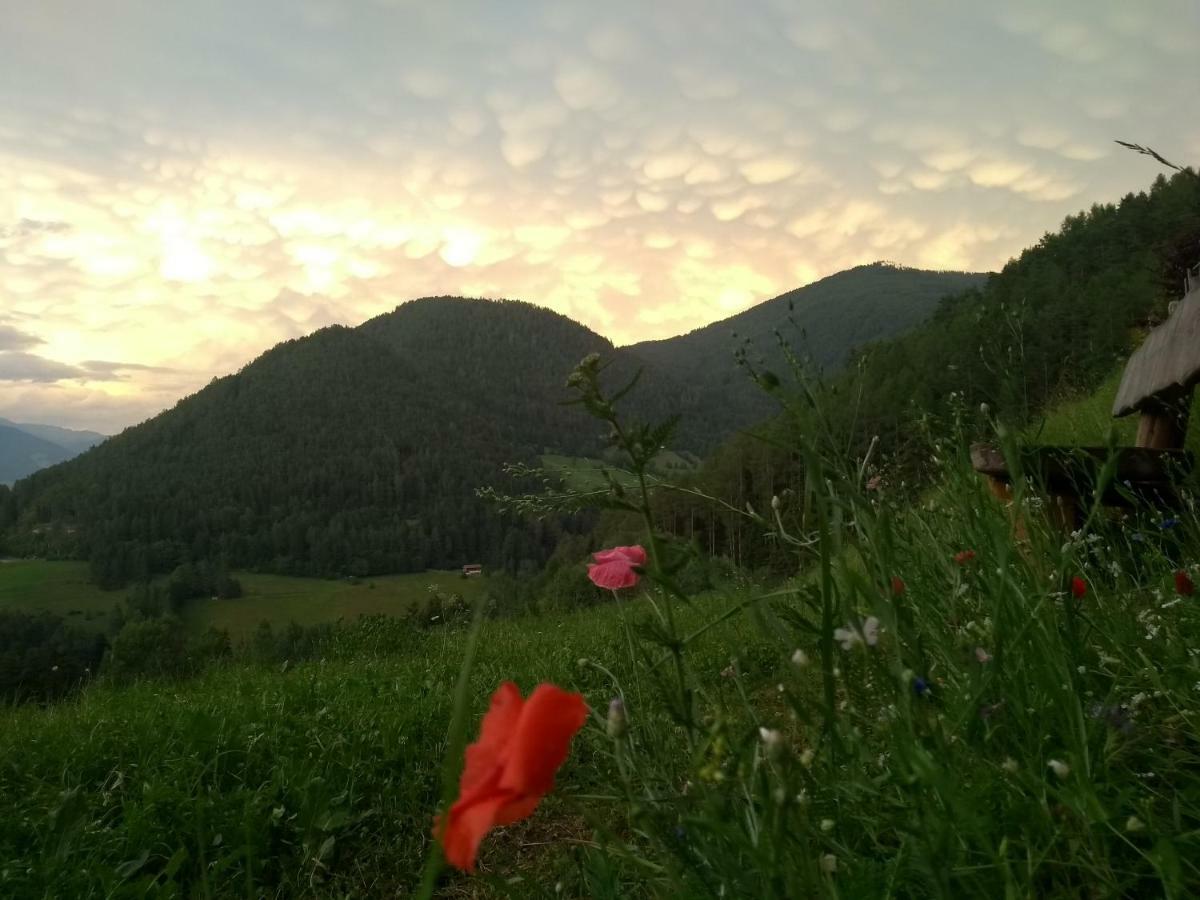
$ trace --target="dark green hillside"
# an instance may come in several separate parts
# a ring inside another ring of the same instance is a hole
[[[839,369],[853,351],[865,344],[909,330],[927,320],[943,298],[983,285],[986,274],[916,270],[881,262],[849,269],[762,303],[738,315],[675,338],[639,343],[626,348],[652,365],[671,371],[675,376],[724,404],[723,419],[741,429],[769,415],[772,409],[763,395],[737,367],[732,352],[739,341],[748,340],[751,346],[748,356],[776,372],[786,367],[774,334],[778,329],[796,352],[829,374]]]
[[[417,571],[479,561],[512,569],[543,560],[553,549],[560,524],[515,522],[500,517],[474,497],[477,486],[505,483],[501,466],[512,461],[533,463],[546,451],[595,456],[605,438],[590,420],[567,405],[566,375],[590,351],[613,356],[610,342],[555,313],[519,302],[432,298],[413,302],[356,328],[334,327],[279,345],[236,374],[217,380],[173,409],[106,442],[71,462],[33,475],[14,487],[16,525],[7,536],[10,553],[91,558],[97,578],[106,585],[170,569],[185,559],[221,558],[231,565],[309,576]],[[632,409],[656,418],[693,408],[697,413],[682,439],[700,447],[721,435],[701,413],[707,406],[661,374],[649,373],[632,398]],[[610,373],[613,380],[632,376],[640,362],[618,351]]]
[[[1148,192],[1127,195],[1118,204],[1100,204],[1066,219],[1059,231],[1046,235],[978,290],[946,299],[925,327],[865,349],[862,366],[847,374],[841,386],[848,396],[861,397],[858,426],[864,439],[879,433],[890,446],[902,447],[911,435],[910,421],[924,412],[946,412],[953,392],[958,403],[973,409],[983,402],[1012,424],[1027,423],[1055,400],[1092,391],[1124,360],[1146,329],[1164,317],[1168,302],[1181,296],[1183,267],[1200,259],[1200,178],[1186,171],[1170,179],[1160,176]]]
[[[563,378],[586,349],[604,349],[606,341],[575,325],[581,337],[563,347],[560,316],[511,303],[483,329],[462,311],[492,312],[486,301],[418,301],[357,329],[330,328],[274,348],[240,372],[218,380],[159,416],[121,434],[69,463],[33,475],[14,487],[19,525],[9,541],[11,552],[90,557],[102,582],[117,582],[152,571],[166,571],[185,558],[225,557],[230,564],[312,575],[453,568],[467,561],[514,565],[544,557],[555,541],[546,527],[503,521],[474,498],[475,487],[501,481],[504,461],[533,461],[549,441],[582,451],[592,433],[564,430]],[[541,377],[523,379],[528,349],[511,350],[523,341],[541,346]],[[492,384],[476,392],[463,380],[483,369]],[[397,337],[410,317],[421,338],[408,344]],[[546,341],[522,334],[547,327]]]

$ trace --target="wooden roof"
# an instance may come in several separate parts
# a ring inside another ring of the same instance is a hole
[[[1180,301],[1166,322],[1152,330],[1140,347],[1132,354],[1125,368],[1113,408],[1113,415],[1118,418],[1136,411],[1152,398],[1166,399],[1195,385],[1200,378],[1200,285],[1197,285]]]

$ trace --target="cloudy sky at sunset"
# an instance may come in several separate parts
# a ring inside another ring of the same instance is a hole
[[[413,297],[441,294],[520,298],[558,310],[620,343],[681,333],[851,265],[881,259],[930,268],[993,270],[1073,212],[1147,186],[1162,168],[1111,143],[1114,137],[1148,144],[1179,163],[1200,163],[1200,6],[1192,0],[1150,3],[718,2],[429,2],[249,0],[6,0],[0,22],[0,417],[112,431],[141,420],[282,341],[333,323],[356,324]]]

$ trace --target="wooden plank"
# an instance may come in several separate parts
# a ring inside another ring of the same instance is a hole
[[[1126,366],[1113,408],[1113,416],[1120,417],[1132,413],[1155,401],[1174,401],[1188,394],[1200,377],[1200,286],[1195,286],[1178,304],[1166,322],[1152,330],[1140,347],[1132,354]]]

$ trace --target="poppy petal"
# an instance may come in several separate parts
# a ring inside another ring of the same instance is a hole
[[[507,803],[497,811],[494,821],[495,826],[505,826],[525,818],[532,814],[542,798],[541,795],[515,798]]]
[[[497,779],[507,755],[508,745],[519,721],[524,702],[516,685],[511,682],[504,682],[493,694],[490,706],[481,723],[479,739],[466,748],[464,769],[460,781],[460,797],[464,797]]]
[[[484,836],[496,823],[496,815],[509,798],[503,794],[497,794],[472,804],[455,804],[446,819],[446,827],[441,837],[447,861],[458,869],[473,873],[479,846]]]
[[[618,561],[625,561],[634,565],[643,566],[646,561],[646,552],[641,546],[635,545],[633,546],[621,546],[598,552],[593,554],[593,558],[596,563],[604,563]]]
[[[617,559],[588,566],[588,578],[599,587],[611,590],[616,590],[636,586],[639,577],[633,570],[628,560],[622,559]]]
[[[501,790],[520,796],[542,796],[552,789],[556,772],[567,756],[571,740],[587,720],[587,706],[580,694],[566,691],[545,682],[536,688],[526,702],[510,746],[510,752],[500,783]]]

